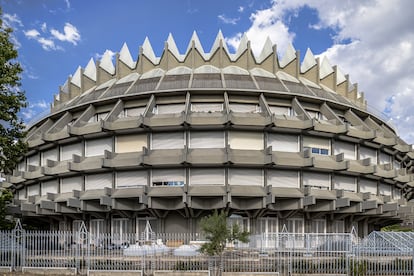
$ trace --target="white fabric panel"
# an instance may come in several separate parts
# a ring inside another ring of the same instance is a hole
[[[36,155],[33,155],[27,158],[27,161],[28,165],[37,166],[39,166],[39,154],[34,154]]]
[[[27,186],[27,191],[28,189],[27,195],[30,196],[40,195],[40,186],[39,184],[35,184],[33,185]]]
[[[392,160],[391,156],[385,153],[381,152],[379,154],[379,164],[389,164],[393,161]]]
[[[224,148],[225,146],[225,135],[224,131],[202,131],[200,132],[190,132],[190,148]]]
[[[335,141],[334,146],[334,155],[341,154],[339,153],[344,153],[344,159],[352,160],[356,160],[356,155],[355,144],[351,143],[344,142],[340,141]]]
[[[58,180],[50,180],[52,181],[47,181],[42,183],[41,186],[41,195],[43,196],[48,194],[46,193],[52,193],[57,194],[58,192],[59,185],[58,184]]]
[[[190,172],[190,185],[224,185],[225,183],[225,171],[222,167],[218,169],[214,168],[215,169],[191,169]]]
[[[26,167],[26,163],[23,158],[23,162],[22,160],[18,165],[18,171],[25,171]]]
[[[380,195],[391,196],[392,194],[392,186],[389,184],[384,183],[380,183],[378,189],[379,187],[379,193]]]
[[[116,139],[115,151],[118,153],[135,152],[141,152],[143,149],[143,147],[147,147],[147,134],[135,134],[131,135],[127,135],[117,136]]]
[[[330,175],[325,173],[303,172],[303,186],[309,186],[322,189],[330,189],[331,186],[330,182]]]
[[[72,177],[68,178],[65,178],[61,179],[60,193],[63,193],[72,192],[72,190],[77,190],[81,191],[82,189],[82,178],[80,177]]]
[[[356,179],[355,177],[347,176],[342,176],[336,175],[333,180],[333,183],[334,189],[356,192]]]
[[[299,177],[299,172],[297,171],[281,170],[273,170],[269,169],[268,171],[267,169],[267,185],[269,185],[273,187],[279,187],[296,188],[300,188]]]
[[[165,186],[166,185],[176,185],[180,183],[185,183],[185,170],[183,169],[166,169],[164,170],[152,170],[152,183],[157,182],[163,182]]]
[[[396,199],[401,199],[401,190],[398,188],[394,187],[393,190],[393,198]]]
[[[400,163],[396,161],[394,161],[393,164],[393,168],[396,169],[400,169],[401,167]]]
[[[151,149],[177,149],[184,148],[185,143],[184,142],[184,133],[182,132],[170,132],[166,133],[152,133],[151,136]]]
[[[112,174],[110,173],[102,173],[100,174],[86,175],[85,182],[85,191],[97,189],[102,189],[106,187],[111,188],[112,188]]]
[[[219,112],[223,111],[223,104],[221,103],[193,103],[195,104],[191,104],[191,111],[194,112]]]
[[[283,115],[290,116],[290,107],[279,106],[275,106],[269,105],[269,107],[272,113],[276,115]]]
[[[58,150],[57,148],[53,148],[46,151],[42,152],[41,164],[42,166],[46,166],[47,164],[47,160],[51,160],[56,161],[58,160]]]
[[[110,112],[105,112],[101,113],[97,113],[96,115],[97,119],[97,121],[104,120],[105,120],[105,119],[109,113]]]
[[[360,192],[363,193],[370,193],[376,195],[377,193],[377,182],[372,180],[362,179],[360,179],[359,186]]]
[[[330,149],[330,139],[320,138],[316,137],[304,136],[303,139],[303,147],[318,148],[326,149]]]
[[[146,186],[147,184],[148,174],[146,170],[141,170],[143,171],[135,171],[117,172],[116,175],[116,180],[115,187],[119,189],[120,188],[129,188],[141,186]]]
[[[360,160],[368,158],[371,158],[371,164],[376,164],[377,162],[377,153],[376,149],[369,148],[367,147],[361,146],[360,149],[359,153],[360,157]]]
[[[255,104],[246,104],[230,103],[230,110],[234,112],[253,113],[260,112],[261,110],[260,106]]]
[[[167,104],[163,105],[157,105],[156,108],[156,114],[168,114],[181,113],[183,110],[184,112],[185,105],[183,104]]]
[[[91,140],[86,140],[85,145],[85,155],[86,157],[99,156],[104,155],[104,151],[107,150],[111,152],[112,152],[112,139],[113,138],[109,137],[108,138],[104,138]]]
[[[145,106],[143,107],[127,108],[125,110],[125,116],[128,117],[138,117],[144,113],[146,107]]]
[[[77,143],[75,144],[65,145],[61,147],[61,161],[70,160],[72,160],[72,156],[73,154],[77,155],[82,156],[82,145],[81,143]]]
[[[264,145],[263,133],[253,132],[231,131],[229,131],[229,140],[230,148],[234,149],[255,150],[263,150],[264,146],[263,143]]]
[[[231,168],[230,170],[229,168],[229,184],[232,185],[239,185],[258,186],[264,186],[264,181],[263,170],[259,169],[235,169]]]
[[[21,188],[18,192],[18,199],[21,200],[28,198],[26,196],[26,190],[24,187],[22,190]]]
[[[267,146],[272,146],[272,151],[294,152],[299,152],[299,136],[297,135],[284,134],[268,133],[268,137]]]

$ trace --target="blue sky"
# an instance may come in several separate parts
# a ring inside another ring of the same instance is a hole
[[[350,74],[351,82],[358,82],[360,90],[364,92],[370,106],[376,110],[384,112],[407,142],[414,143],[414,114],[413,110],[414,96],[414,17],[414,0],[351,0],[347,1],[313,0],[268,1],[250,0],[231,1],[227,0],[158,0],[146,1],[124,0],[119,1],[101,0],[18,0],[12,1],[0,0],[3,11],[3,21],[15,29],[13,40],[18,48],[20,61],[24,68],[21,87],[26,91],[29,107],[21,113],[26,122],[48,109],[58,89],[79,66],[85,67],[90,58],[99,59],[105,51],[118,52],[126,41],[132,55],[136,61],[139,47],[147,35],[157,56],[161,54],[169,33],[173,35],[180,52],[184,53],[194,30],[196,30],[205,51],[209,52],[218,31],[222,30],[230,50],[237,48],[241,35],[245,32],[251,41],[253,50],[259,53],[267,36],[277,45],[279,54],[282,55],[289,42],[304,55],[308,47],[317,55],[328,57],[332,65],[337,64],[343,73]]]

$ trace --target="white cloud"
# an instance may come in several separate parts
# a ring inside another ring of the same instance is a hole
[[[63,31],[63,33],[55,29],[52,29],[51,32],[52,36],[57,39],[61,41],[66,41],[72,43],[73,45],[77,45],[77,42],[80,41],[81,37],[79,32],[77,28],[71,24],[66,22]]]
[[[222,21],[223,23],[227,24],[236,25],[237,23],[240,19],[241,18],[231,18],[227,17],[223,14],[219,15],[218,14],[218,19]]]
[[[53,35],[50,37],[46,37],[42,36],[40,32],[35,29],[31,29],[24,32],[25,36],[29,39],[33,39],[37,41],[45,51],[54,50],[63,50],[63,47],[56,44],[55,41],[59,40],[60,41],[64,41],[72,43],[73,45],[77,45],[77,43],[80,39],[80,34],[76,27],[70,24],[71,23],[66,23],[64,29],[64,34],[55,29],[51,29],[50,33]],[[47,32],[47,23],[45,22],[40,27],[42,32],[45,33]]]
[[[238,9],[238,12],[242,13],[243,12],[245,8],[242,6],[241,5]]]
[[[24,33],[26,37],[30,39],[34,39],[40,36],[40,34],[36,29],[32,29],[30,30],[24,32]]]
[[[414,143],[414,123],[408,118],[412,118],[412,104],[414,100],[414,84],[413,80],[414,64],[414,33],[412,15],[414,8],[414,2],[409,0],[384,1],[376,0],[348,1],[313,0],[274,0],[270,8],[257,11],[251,15],[250,19],[252,23],[246,32],[251,41],[254,52],[259,53],[264,42],[265,37],[269,35],[272,41],[277,44],[279,52],[283,52],[287,44],[293,41],[295,34],[289,28],[289,23],[283,20],[288,15],[306,6],[317,11],[319,22],[308,26],[316,30],[327,28],[335,29],[334,44],[320,55],[329,57],[332,65],[337,64],[343,72],[350,75],[351,81],[359,83],[360,91],[364,91],[368,104],[381,111],[385,111],[397,128],[400,136],[410,143]],[[227,39],[230,45],[237,49],[241,33]]]
[[[33,39],[37,41],[42,47],[43,49],[47,51],[52,50],[64,50],[59,46],[55,45],[54,41],[50,39],[40,36],[40,32],[35,29],[32,29],[24,32],[25,36],[29,39]]]
[[[4,13],[2,17],[3,21],[3,24],[8,27],[13,27],[11,28],[16,29],[19,27],[23,27],[23,23],[22,22],[16,13],[12,15],[7,13]]]
[[[45,32],[43,33],[47,32],[47,23],[45,22],[41,25],[41,28],[42,32]]]
[[[69,0],[65,0],[66,5],[67,9],[70,9],[71,8],[71,4]]]
[[[103,54],[95,53],[95,55],[94,55],[96,60],[101,60],[102,58],[105,54],[110,54],[108,55],[112,58],[110,59],[113,60],[115,55],[116,55],[116,52],[114,52],[110,50],[107,49]]]

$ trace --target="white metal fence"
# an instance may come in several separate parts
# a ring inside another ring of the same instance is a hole
[[[255,235],[250,235],[250,242],[246,244],[229,244],[222,255],[213,257],[200,253],[200,246],[206,241],[202,234],[176,233],[155,233],[151,232],[128,234],[124,233],[112,234],[106,233],[90,234],[83,223],[78,232],[58,231],[24,231],[19,224],[13,231],[0,231],[0,267],[7,267],[18,271],[24,268],[70,268],[82,275],[95,270],[124,271],[141,271],[143,275],[153,275],[157,271],[204,271],[230,273],[245,272],[258,272],[277,273],[281,275],[305,274],[362,275],[414,275],[413,266],[413,249],[411,243],[402,241],[402,236],[394,233],[383,235],[375,233],[362,240],[349,233],[339,234],[301,234],[285,232]],[[401,244],[410,244],[402,250]],[[412,237],[407,235],[408,240]]]

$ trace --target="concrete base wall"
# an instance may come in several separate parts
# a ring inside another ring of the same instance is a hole
[[[88,270],[87,275],[90,276],[110,276],[114,275],[131,276],[135,276],[142,275],[142,271],[140,270]]]
[[[182,276],[180,275],[189,276],[210,276],[209,271],[175,271],[167,270],[165,271],[154,271],[154,276]]]
[[[31,273],[41,275],[75,275],[77,274],[77,270],[76,268],[72,268],[48,267],[22,267],[22,272],[25,273]]]
[[[10,267],[0,267],[0,273],[7,273],[12,271],[12,268]]]

